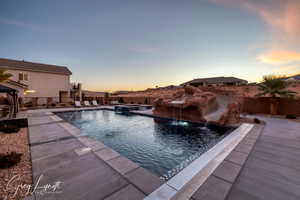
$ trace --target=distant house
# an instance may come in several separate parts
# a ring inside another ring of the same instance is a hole
[[[300,74],[292,76],[285,78],[284,79],[284,80],[289,81],[293,81],[300,82]]]
[[[45,64],[22,61],[7,59],[0,59],[0,69],[6,69],[8,73],[10,73],[13,75],[10,80],[2,84],[15,89],[18,90],[19,96],[25,99],[34,98],[39,98],[39,101],[44,101],[46,104],[47,98],[51,98],[51,102],[61,102],[70,97],[70,92],[71,86],[70,81],[71,71],[67,67],[54,65]]]
[[[102,97],[108,96],[108,93],[106,92],[101,92],[93,91],[83,90],[82,92],[82,96],[85,97],[93,98]]]
[[[133,91],[120,90],[121,91],[116,91],[112,94],[115,95],[121,95],[130,93]]]
[[[248,83],[248,81],[241,79],[233,77],[214,77],[210,78],[202,78],[194,79],[192,80],[181,84],[181,86],[184,86],[189,85],[198,87],[199,86],[230,86],[243,85]]]

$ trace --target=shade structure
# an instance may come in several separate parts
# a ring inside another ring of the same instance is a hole
[[[10,103],[10,107],[9,118],[13,118],[16,117],[16,113],[17,113],[19,108],[18,105],[18,91],[15,89],[2,85],[0,85],[0,93],[4,93],[8,94],[9,101]]]

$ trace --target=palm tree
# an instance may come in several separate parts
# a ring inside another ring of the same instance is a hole
[[[258,90],[261,92],[255,95],[258,96],[267,96],[271,97],[270,112],[271,114],[276,115],[278,112],[278,107],[279,101],[278,99],[282,97],[291,97],[295,96],[296,92],[290,90],[286,90],[289,85],[290,84],[282,79],[285,77],[273,75],[267,75],[263,77],[263,81],[258,85]]]
[[[6,73],[6,70],[2,69],[0,69],[0,83],[3,82],[8,81],[6,80],[10,80],[8,79],[13,76],[12,74],[8,73]]]

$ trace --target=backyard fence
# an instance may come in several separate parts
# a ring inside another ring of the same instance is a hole
[[[270,114],[270,107],[272,99],[273,98],[267,97],[261,97],[257,98],[245,97],[243,100],[243,105],[242,109],[244,113],[255,114]],[[300,116],[300,99],[286,98],[279,98],[278,101],[278,114],[281,115],[295,115]]]

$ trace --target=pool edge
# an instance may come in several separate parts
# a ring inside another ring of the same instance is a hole
[[[180,172],[172,178],[158,188],[149,195],[143,199],[146,200],[170,200],[177,196],[179,193],[187,198],[184,199],[189,199],[192,195],[206,180],[223,161],[232,151],[243,139],[250,132],[254,126],[253,124],[244,123],[235,130],[220,141],[214,146],[191,163]]]

